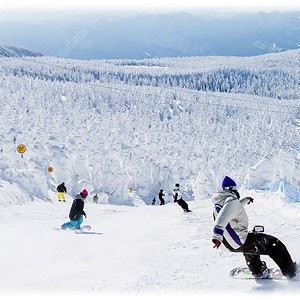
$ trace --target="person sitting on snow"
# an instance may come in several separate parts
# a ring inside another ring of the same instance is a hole
[[[71,207],[69,215],[70,221],[66,223],[64,223],[61,227],[62,229],[71,228],[79,229],[83,221],[83,216],[87,217],[86,213],[84,211],[84,201],[88,195],[88,191],[84,188],[80,193],[76,195]]]
[[[248,232],[248,218],[244,206],[253,202],[253,198],[247,197],[241,199],[237,190],[237,186],[234,180],[226,176],[222,183],[222,190],[216,192],[212,197],[212,201],[214,205],[213,218],[214,216],[214,226],[212,240],[214,247],[218,249],[222,243],[230,252],[242,252],[245,258],[247,266],[255,278],[268,278],[268,269],[265,262],[261,261],[260,255],[268,255],[278,265],[284,276],[291,278],[295,277],[297,272],[297,265],[292,259],[285,245],[276,237],[259,232]]]

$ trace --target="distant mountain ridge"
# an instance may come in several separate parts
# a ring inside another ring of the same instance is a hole
[[[70,18],[66,17],[56,21],[47,19],[37,23],[33,17],[32,21],[0,21],[0,44],[7,44],[25,48],[34,49],[50,56],[79,59],[140,59],[154,57],[212,56],[250,56],[295,49],[299,48],[300,12],[280,12],[274,11],[268,13],[264,12],[236,14],[196,15],[188,13],[142,14],[132,16],[124,15],[117,17],[103,13],[85,14]]]
[[[37,57],[44,56],[43,54],[36,51],[20,48],[17,47],[0,45],[0,57],[19,57],[28,56]]]

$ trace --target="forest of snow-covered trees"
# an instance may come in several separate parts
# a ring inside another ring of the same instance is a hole
[[[293,170],[299,166],[298,156],[299,148],[300,108],[298,100],[299,90],[299,50],[256,57],[203,57],[154,59],[134,61],[127,60],[80,61],[49,57],[31,58],[0,58],[0,100],[2,117],[0,121],[1,147],[0,162],[1,178],[10,182],[15,182],[23,189],[34,196],[46,198],[49,188],[53,190],[59,182],[64,181],[69,188],[84,182],[89,186],[89,190],[107,195],[110,203],[129,204],[128,191],[130,187],[148,203],[161,187],[170,192],[175,182],[181,182],[185,199],[190,199],[195,195],[207,198],[223,176],[229,174],[237,179],[238,183],[259,188],[267,188],[279,178],[283,178],[295,186],[300,183],[300,177]],[[255,173],[258,164],[262,164],[269,159],[276,163],[267,165],[268,175],[259,182]],[[19,143],[26,144],[27,150],[23,158],[15,151]],[[286,169],[279,163],[283,155],[290,165]],[[55,170],[51,173],[47,172],[49,165]],[[44,185],[37,184],[43,178]]]
[[[1,61],[1,73],[6,75],[25,76],[46,80],[69,82],[100,82],[105,83],[120,82],[126,84],[171,87],[179,87],[201,91],[244,93],[282,99],[298,99],[300,74],[299,67],[299,49],[290,51],[253,57],[199,57],[177,58],[158,58],[139,60],[105,60],[91,61],[69,60],[48,57],[36,59],[32,58],[22,58],[15,60],[8,58]]]

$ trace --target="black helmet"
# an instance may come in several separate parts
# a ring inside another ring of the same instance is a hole
[[[160,189],[160,191],[163,191],[163,189]]]
[[[176,183],[175,186],[178,187],[181,185],[178,183]]]

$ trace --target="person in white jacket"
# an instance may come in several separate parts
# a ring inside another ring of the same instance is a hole
[[[173,196],[174,204],[176,201],[178,205],[182,207],[182,209],[186,212],[191,212],[191,211],[188,206],[188,205],[182,198],[181,192],[179,186],[180,186],[178,182],[177,184],[176,182],[175,187],[173,190]]]
[[[244,206],[253,202],[253,198],[247,197],[241,199],[237,190],[237,186],[234,180],[226,176],[222,183],[222,189],[213,195],[212,200],[214,207],[213,218],[214,216],[214,226],[212,240],[214,244],[214,248],[218,248],[222,243],[226,248],[232,252],[243,252],[248,267],[255,278],[264,278],[268,276],[268,270],[265,262],[261,261],[260,255],[269,255],[280,268],[284,276],[291,278],[295,277],[297,272],[297,265],[292,259],[284,244],[279,240],[276,237],[259,232],[248,232],[248,218]]]

